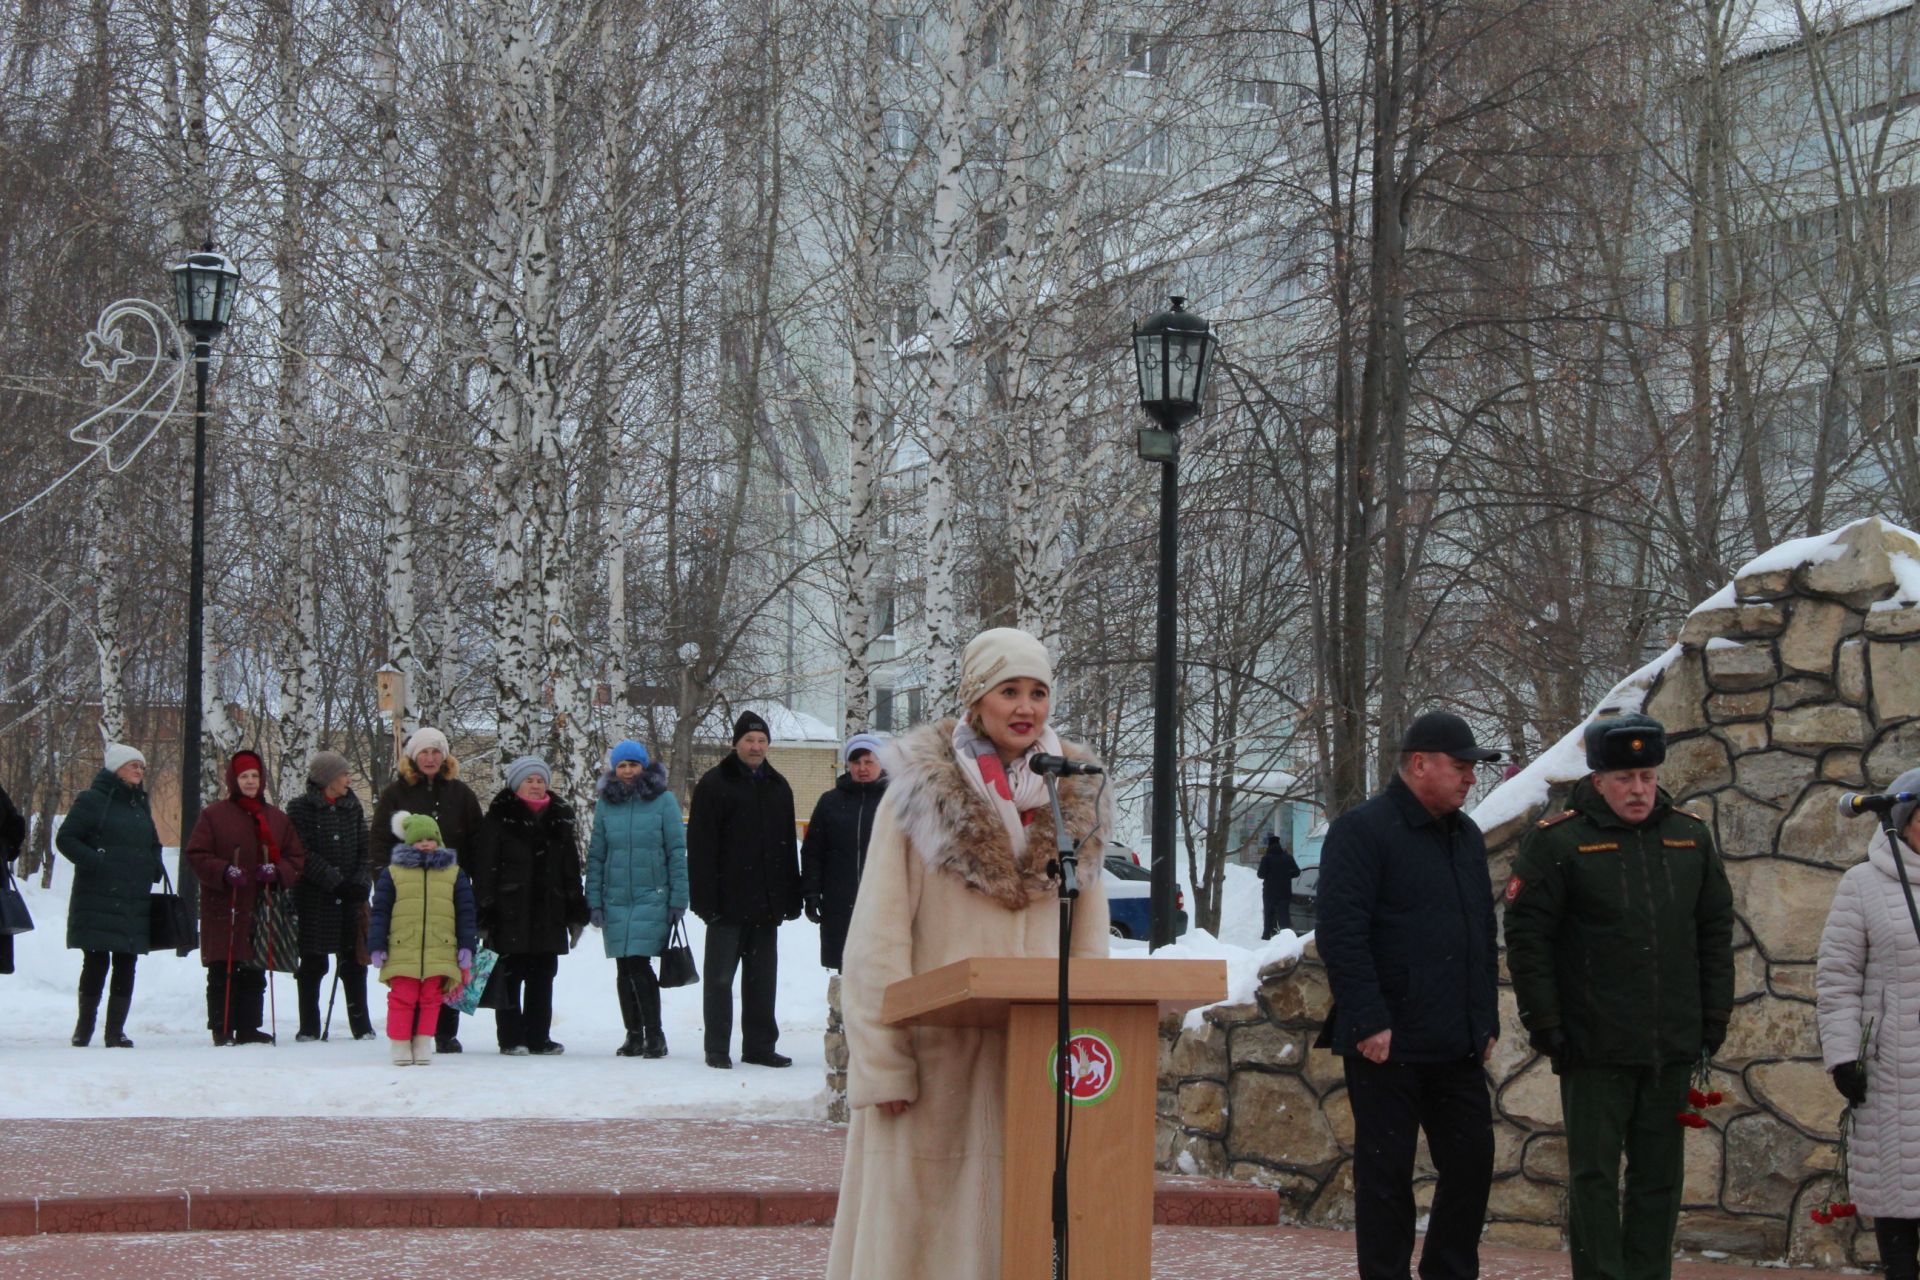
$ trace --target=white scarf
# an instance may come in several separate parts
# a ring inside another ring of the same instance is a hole
[[[991,741],[974,730],[964,715],[956,721],[952,737],[952,745],[963,776],[997,813],[1007,831],[1016,864],[1023,862],[1026,849],[1026,826],[1020,815],[1049,803],[1045,780],[1029,768],[1028,759],[1035,753],[1061,754],[1060,741],[1051,727],[1044,727],[1037,741],[1021,757],[1003,767],[1012,799],[1005,798],[983,773],[980,767],[981,756],[998,756],[998,751]]]

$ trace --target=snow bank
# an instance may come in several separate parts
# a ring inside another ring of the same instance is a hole
[[[1227,995],[1222,1004],[1249,1003],[1255,998],[1261,969],[1278,962],[1298,959],[1313,934],[1297,935],[1291,930],[1283,930],[1270,940],[1246,947],[1223,942],[1204,930],[1193,928],[1175,944],[1151,953],[1154,959],[1216,959],[1225,961],[1227,969]],[[1124,946],[1116,945],[1114,955],[1148,957],[1145,945],[1135,943]],[[1197,1029],[1203,1021],[1205,1006],[1186,1012],[1184,1026]]]
[[[1584,731],[1596,716],[1591,714],[1516,775],[1495,788],[1469,815],[1483,831],[1490,831],[1547,803],[1551,785],[1575,780],[1589,772],[1585,763]],[[1680,656],[1681,647],[1676,644],[1617,684],[1596,708],[1612,715],[1641,711],[1657,678]]]

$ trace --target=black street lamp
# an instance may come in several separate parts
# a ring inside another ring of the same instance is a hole
[[[1174,750],[1177,719],[1176,667],[1177,487],[1179,426],[1201,413],[1216,340],[1206,321],[1184,310],[1185,298],[1173,295],[1170,309],[1151,316],[1133,330],[1133,352],[1138,374],[1141,406],[1159,426],[1138,429],[1139,456],[1161,465],[1157,623],[1154,693],[1151,834],[1151,949],[1174,942],[1175,882],[1174,832],[1175,796]]]
[[[194,340],[196,387],[188,624],[182,756],[180,849],[182,884],[186,883],[184,851],[200,808],[199,776],[202,727],[204,555],[206,508],[206,429],[211,341],[227,327],[240,280],[239,271],[207,241],[201,250],[172,268],[177,319]]]

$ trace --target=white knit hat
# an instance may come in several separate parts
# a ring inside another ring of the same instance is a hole
[[[1008,680],[1024,677],[1032,678],[1051,688],[1054,680],[1050,659],[1043,644],[1030,634],[1015,628],[994,628],[980,633],[967,646],[962,657],[958,698],[961,709],[970,708],[994,686]]]
[[[144,766],[147,762],[145,756],[135,747],[120,743],[113,743],[106,748],[104,762],[107,771],[117,773],[120,768],[129,763],[138,762]]]
[[[436,728],[424,726],[417,730],[406,740],[403,750],[407,759],[414,759],[422,750],[437,749],[444,755],[450,754],[450,748],[446,736]]]

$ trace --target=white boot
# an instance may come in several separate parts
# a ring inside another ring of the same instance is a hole
[[[430,1065],[435,1055],[436,1043],[434,1037],[430,1035],[412,1037],[412,1060],[415,1065]]]
[[[413,1042],[406,1039],[389,1039],[392,1065],[403,1066],[413,1065],[415,1061]]]

